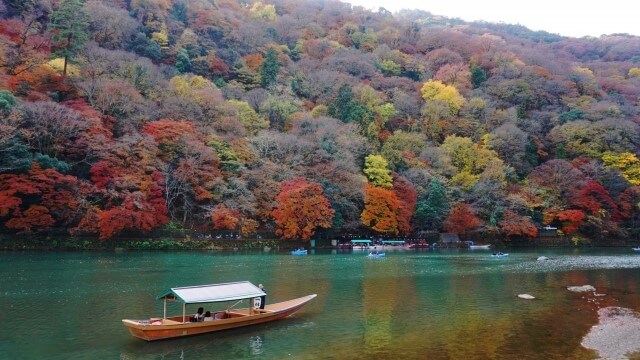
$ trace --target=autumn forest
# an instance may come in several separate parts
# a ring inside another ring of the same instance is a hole
[[[372,234],[403,237],[425,232],[480,233],[508,240],[533,238],[548,224],[572,239],[636,239],[640,220],[640,37],[622,34],[574,39],[514,25],[461,21],[421,11],[373,11],[332,0],[0,0],[0,232],[11,234],[44,234],[54,230],[109,239],[128,233],[146,233],[163,229],[190,229],[203,232],[226,231],[249,237],[263,231],[284,239],[309,239],[320,234]]]

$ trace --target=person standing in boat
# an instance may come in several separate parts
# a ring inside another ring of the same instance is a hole
[[[265,306],[266,296],[267,293],[265,288],[264,288],[263,284],[259,284],[259,286],[258,287],[263,291],[264,295],[260,297],[260,309],[264,309]]]

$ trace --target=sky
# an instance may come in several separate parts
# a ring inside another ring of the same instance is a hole
[[[541,30],[565,36],[579,37],[588,36],[598,37],[603,34],[624,33],[640,36],[640,0],[605,0],[591,1],[569,0],[530,0],[526,1],[510,0],[440,0],[434,1],[422,0],[342,0],[342,1],[376,10],[381,6],[393,12],[403,9],[419,9],[428,11],[435,15],[442,15],[447,17],[458,18],[468,21],[482,20],[490,22],[500,22],[523,25],[532,30]]]

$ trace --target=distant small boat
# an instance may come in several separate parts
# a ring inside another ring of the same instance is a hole
[[[307,255],[308,251],[306,249],[302,249],[300,250],[295,250],[291,251],[291,255]]]
[[[378,254],[373,253],[369,253],[368,256],[370,258],[381,258],[385,257],[385,253],[376,253]]]
[[[489,244],[485,245],[470,245],[469,248],[472,249],[490,249],[491,245]]]
[[[507,257],[510,255],[507,253],[496,253],[498,254],[493,254],[490,256],[495,257],[503,258],[501,257]]]
[[[632,248],[633,251],[640,252],[640,247],[636,247],[638,248]]]

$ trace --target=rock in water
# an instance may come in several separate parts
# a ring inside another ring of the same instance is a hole
[[[535,297],[529,294],[519,294],[518,297],[522,299],[529,299],[527,300],[535,299]]]
[[[549,258],[545,256],[541,256],[537,258],[537,261],[542,261],[549,260]]]
[[[573,286],[567,287],[567,290],[574,292],[595,292],[596,290],[593,286],[589,285],[584,285],[582,286]]]
[[[591,331],[583,339],[581,344],[586,348],[595,350],[598,352],[601,359],[628,359],[627,354],[636,353],[640,351],[640,314],[635,313],[632,309],[612,307],[598,309],[599,323],[591,328]]]

